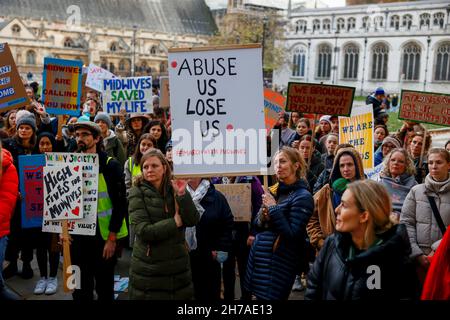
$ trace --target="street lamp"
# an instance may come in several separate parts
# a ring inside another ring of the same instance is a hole
[[[135,25],[133,25],[133,31],[132,48],[132,58],[131,69],[131,73],[134,78],[135,75],[135,54],[136,42],[136,38],[137,26]]]
[[[263,78],[264,76],[264,63],[265,45],[265,40],[266,26],[268,22],[268,19],[266,15],[264,15],[263,20],[263,26],[262,43],[262,58],[263,74]]]

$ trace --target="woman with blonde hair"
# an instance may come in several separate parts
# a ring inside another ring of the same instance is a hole
[[[308,281],[305,299],[310,300],[341,300],[370,299],[403,299],[413,298],[415,293],[414,282],[414,270],[408,259],[411,250],[405,225],[393,224],[390,219],[392,208],[390,197],[385,188],[379,183],[369,180],[351,182],[342,196],[341,203],[336,209],[336,232],[327,238],[308,276]]]
[[[270,188],[270,192],[266,190],[263,196],[263,207],[258,213],[255,221],[257,234],[253,242],[249,256],[244,288],[255,295],[258,300],[287,300],[299,269],[302,264],[302,258],[306,240],[306,225],[313,211],[313,199],[309,191],[305,176],[306,165],[298,150],[288,147],[284,147],[274,156],[275,173],[279,182]]]

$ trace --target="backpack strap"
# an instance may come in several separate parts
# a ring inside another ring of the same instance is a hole
[[[433,212],[435,218],[440,229],[442,233],[442,235],[444,235],[446,231],[445,225],[440,215],[439,211],[435,202],[434,198],[430,196],[427,196],[428,199]]]

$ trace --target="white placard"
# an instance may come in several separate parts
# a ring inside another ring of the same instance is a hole
[[[258,174],[267,165],[266,148],[266,135],[264,119],[264,102],[261,48],[256,46],[241,46],[243,47],[205,49],[184,51],[181,49],[169,50],[169,74],[173,148],[174,172],[175,176],[204,175],[221,175]]]
[[[102,92],[103,88],[103,79],[106,78],[113,78],[116,76],[115,75],[107,70],[104,69],[93,64],[90,64],[88,68],[87,69],[87,76],[85,85],[88,87],[93,89],[99,92]]]
[[[83,219],[77,220],[68,220],[69,232],[71,234],[88,235],[96,235],[97,213],[98,187],[99,163],[98,154],[66,153],[46,153],[46,164],[47,166],[67,164],[73,164],[80,165],[82,169],[83,197]],[[52,221],[47,221],[44,217],[42,231],[54,233],[61,233],[62,231],[60,222]]]

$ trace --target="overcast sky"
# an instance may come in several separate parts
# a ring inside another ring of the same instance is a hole
[[[228,0],[205,0],[205,2],[209,5],[211,9],[221,8],[225,8],[227,5]],[[262,4],[271,4],[275,3],[279,4],[279,7],[285,8],[287,9],[288,4],[288,0],[260,0],[258,1]],[[344,6],[345,4],[345,0],[320,0],[325,3],[329,6],[331,7]],[[303,2],[300,0],[292,0],[292,1],[293,6],[296,2]]]

